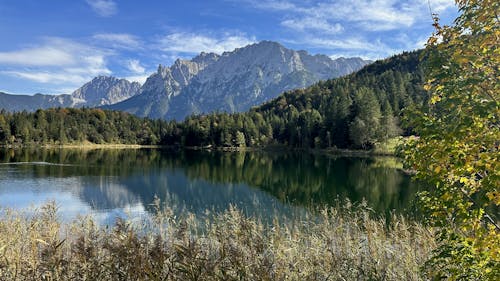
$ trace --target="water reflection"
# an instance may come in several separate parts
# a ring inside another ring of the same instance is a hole
[[[106,218],[129,211],[133,215],[149,210],[155,195],[177,209],[202,214],[206,209],[218,211],[227,209],[230,203],[253,215],[265,216],[303,211],[305,206],[332,205],[338,197],[358,201],[365,197],[370,205],[376,212],[386,212],[390,210],[402,210],[409,207],[417,187],[409,178],[394,168],[394,158],[337,158],[330,156],[301,153],[233,152],[177,151],[154,149],[103,149],[89,150],[67,149],[30,149],[24,150],[0,150],[0,206],[19,208],[53,199],[57,201],[66,217],[72,217],[78,213],[94,213]]]

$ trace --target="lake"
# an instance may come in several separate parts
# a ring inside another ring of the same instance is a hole
[[[0,150],[0,207],[23,209],[38,207],[51,200],[56,200],[62,220],[74,219],[77,215],[93,214],[99,223],[111,223],[119,216],[140,217],[146,215],[153,209],[151,204],[156,196],[177,212],[190,212],[202,215],[206,210],[215,211],[225,210],[232,204],[252,216],[267,217],[306,213],[313,207],[336,204],[337,200],[347,198],[354,202],[360,202],[364,198],[375,213],[406,212],[413,210],[413,200],[420,187],[406,175],[396,168],[399,164],[397,159],[388,157],[343,157],[305,152],[240,152],[176,151],[164,149],[26,149],[20,150],[6,149]]]

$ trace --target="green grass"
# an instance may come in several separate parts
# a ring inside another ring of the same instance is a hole
[[[372,151],[372,153],[379,155],[396,155],[396,150],[399,145],[401,145],[404,139],[403,137],[394,137],[380,143],[377,143]]]
[[[62,223],[57,218],[57,209],[54,204],[48,204],[31,216],[11,211],[4,211],[0,223],[0,280],[425,280],[418,269],[429,257],[435,246],[433,232],[418,223],[410,221],[401,216],[394,216],[388,226],[384,218],[377,219],[371,218],[368,208],[347,206],[323,209],[315,219],[302,219],[289,223],[262,224],[258,219],[246,217],[238,210],[231,208],[222,213],[208,215],[205,219],[198,219],[190,215],[179,218],[174,216],[172,211],[167,208],[157,212],[150,221],[135,223],[120,220],[112,227],[98,227],[91,218],[81,218],[69,223]]]

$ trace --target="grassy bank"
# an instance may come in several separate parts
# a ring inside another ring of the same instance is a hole
[[[130,149],[153,148],[163,148],[166,146],[154,145],[150,145],[128,144],[98,144],[87,142],[83,143],[59,144],[37,144],[15,145],[0,145],[0,148],[14,149],[37,148],[45,148],[50,149],[54,148],[59,149],[57,148],[86,149],[90,150],[93,149]]]
[[[365,149],[350,149],[324,148],[320,149],[308,148],[302,148],[292,147],[281,144],[271,144],[263,146],[249,147],[234,147],[201,146],[185,146],[159,145],[124,144],[120,143],[93,143],[88,141],[82,142],[74,142],[61,144],[57,143],[42,143],[18,144],[0,145],[0,147],[9,148],[35,148],[39,147],[44,148],[67,148],[90,149],[129,149],[152,148],[186,149],[188,150],[223,151],[229,152],[240,151],[246,152],[261,151],[308,151],[332,154],[344,156],[395,156],[397,147],[402,143],[404,139],[400,137],[395,137],[379,143],[376,143],[373,148],[364,150]]]
[[[402,217],[393,217],[388,227],[385,219],[371,219],[366,208],[338,208],[324,209],[318,219],[305,219],[289,224],[262,225],[257,219],[245,217],[240,211],[231,208],[223,213],[210,215],[201,221],[189,216],[176,219],[169,210],[158,212],[149,223],[133,224],[120,220],[111,228],[97,226],[91,218],[83,218],[70,223],[58,222],[56,207],[51,203],[30,217],[5,210],[0,221],[0,280],[423,280],[418,268],[429,256],[435,245],[430,231],[418,223],[408,221]]]

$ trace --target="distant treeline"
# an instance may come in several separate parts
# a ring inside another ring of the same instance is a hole
[[[291,147],[318,148],[336,147],[341,148],[370,148],[376,143],[401,134],[410,129],[399,127],[399,117],[402,109],[414,105],[421,106],[428,97],[422,86],[424,78],[419,57],[420,51],[401,54],[385,60],[376,62],[353,74],[340,78],[320,82],[308,88],[286,92],[275,99],[244,113],[214,113],[206,115],[191,116],[182,122],[144,119],[126,113],[97,109],[79,109],[63,108],[14,113],[0,112],[0,142],[6,144],[44,144],[48,143],[61,144],[90,142],[95,143],[147,144],[191,146],[236,147],[257,147],[275,144],[283,144]]]
[[[0,142],[6,144],[60,144],[83,143],[88,142],[98,144],[110,143],[151,145],[160,143],[160,126],[166,121],[142,119],[128,113],[97,109],[55,108],[57,109],[38,110],[34,113],[22,112],[8,113],[4,111],[0,111]]]

